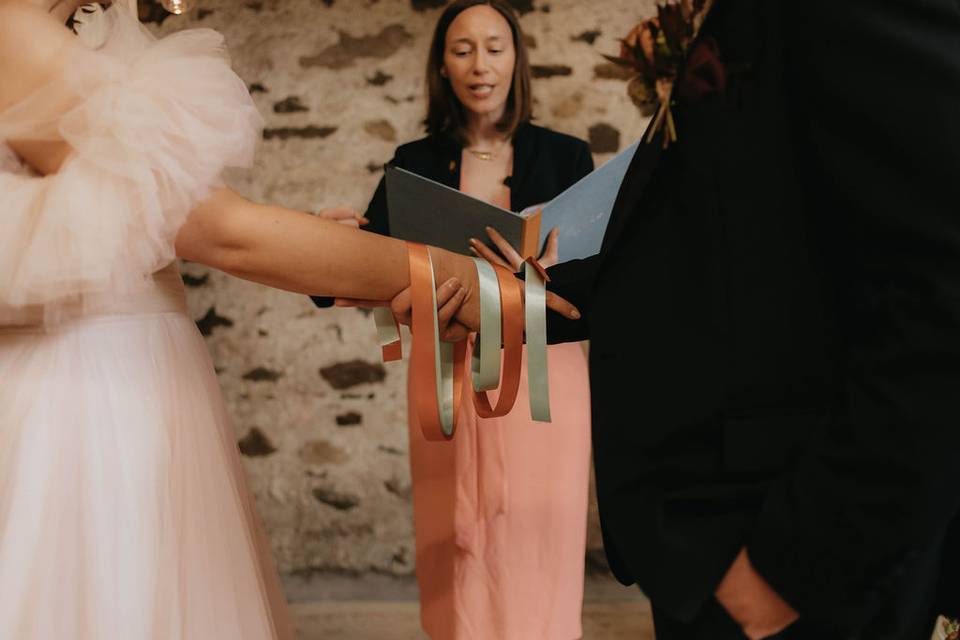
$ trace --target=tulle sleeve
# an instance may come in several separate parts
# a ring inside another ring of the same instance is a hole
[[[244,83],[231,70],[221,35],[211,30],[188,30],[157,41],[124,11],[111,11],[110,35],[104,47],[92,52],[77,42],[70,52],[63,77],[0,115],[0,140],[65,139],[74,150],[57,173],[44,177],[0,171],[0,304],[15,306],[47,304],[69,296],[134,289],[175,258],[173,242],[188,213],[218,185],[225,167],[250,166],[262,123]]]

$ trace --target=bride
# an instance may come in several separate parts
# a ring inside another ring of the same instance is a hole
[[[185,31],[157,41],[144,30],[127,7],[115,7],[105,13],[103,41],[91,48],[63,25],[79,4],[74,0],[0,0],[0,567],[0,639],[270,639],[294,637],[274,568],[241,470],[232,429],[203,340],[185,310],[183,288],[173,260],[178,256],[276,287],[308,294],[387,300],[409,285],[406,245],[299,212],[250,202],[223,187],[219,176],[226,166],[249,166],[261,123],[243,83],[230,69],[220,35],[208,30]],[[470,260],[434,249],[444,324],[464,301],[457,318],[476,318],[475,275]],[[555,299],[551,306],[571,316],[572,308]]]

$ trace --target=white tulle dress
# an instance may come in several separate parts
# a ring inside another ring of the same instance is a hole
[[[261,122],[242,81],[231,70],[218,33],[195,29],[156,41],[124,10],[107,11],[109,38],[96,50],[76,42],[67,72],[24,102],[0,114],[0,638],[22,640],[257,640],[293,637],[275,570],[243,475],[233,432],[204,342],[186,311],[182,285],[174,264],[173,237],[193,206],[216,186],[224,167],[249,164]],[[57,174],[42,178],[22,167],[5,140],[65,138],[75,150]]]

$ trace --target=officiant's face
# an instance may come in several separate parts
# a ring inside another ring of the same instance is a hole
[[[443,73],[449,80],[455,95],[468,111],[474,114],[498,119],[504,112],[512,83],[516,58],[516,53],[509,24],[499,12],[487,5],[478,5],[462,12],[451,24],[446,36]]]

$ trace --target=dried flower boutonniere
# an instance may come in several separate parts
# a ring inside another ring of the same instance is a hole
[[[960,621],[942,617],[940,619],[941,625],[935,637],[938,640],[956,640],[960,639]]]
[[[708,0],[679,0],[658,5],[657,16],[644,20],[634,27],[626,37],[621,40],[620,56],[604,56],[611,62],[637,73],[629,82],[627,89],[631,99],[645,115],[654,115],[645,140],[650,143],[659,131],[665,130],[664,146],[677,140],[677,130],[671,110],[671,102],[675,84],[682,66],[686,62],[688,76],[693,62],[709,65],[713,74],[724,72],[716,55],[716,42],[709,40],[707,56],[699,55],[703,60],[695,61],[691,48],[712,2]],[[699,74],[693,74],[692,82],[696,82]]]

